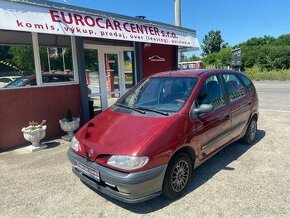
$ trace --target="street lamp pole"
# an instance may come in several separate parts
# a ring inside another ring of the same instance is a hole
[[[181,26],[181,0],[175,0],[175,25],[177,26]],[[180,52],[178,48],[178,63],[181,62],[181,50]]]
[[[177,26],[181,26],[181,0],[175,0],[175,25]]]

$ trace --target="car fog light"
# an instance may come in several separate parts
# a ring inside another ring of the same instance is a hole
[[[118,185],[117,188],[119,191],[120,192],[127,194],[130,194],[130,190],[129,192],[127,189],[119,187]]]

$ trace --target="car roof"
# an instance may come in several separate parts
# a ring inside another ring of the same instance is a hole
[[[236,73],[243,74],[242,72],[238,71],[222,69],[190,69],[186,70],[182,70],[168,71],[154,74],[149,77],[197,77],[199,78],[206,77],[213,74],[226,73]]]

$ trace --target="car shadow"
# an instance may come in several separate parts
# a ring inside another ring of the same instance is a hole
[[[223,149],[196,169],[193,171],[192,180],[188,189],[185,195],[190,193],[205,183],[217,173],[222,170],[236,170],[233,168],[227,166],[232,162],[236,160],[245,153],[249,149],[254,146],[265,137],[266,133],[264,130],[258,130],[256,138],[252,145],[246,145],[239,141],[233,143]],[[108,200],[121,207],[135,213],[140,214],[145,214],[159,210],[171,204],[175,200],[171,200],[163,196],[162,195],[158,197],[145,202],[140,203],[136,204],[128,204],[118,201],[107,196],[101,193],[96,192]]]

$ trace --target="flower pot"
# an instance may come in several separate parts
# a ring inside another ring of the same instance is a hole
[[[22,128],[23,135],[26,140],[30,142],[31,142],[33,147],[39,147],[41,146],[40,141],[44,138],[46,134],[46,130],[47,126],[45,125],[40,126],[34,127],[30,126]]]
[[[80,118],[76,117],[78,118],[73,118],[73,120],[71,122],[67,121],[67,119],[66,118],[59,120],[60,125],[62,130],[68,133],[68,134],[62,137],[64,140],[71,141],[71,139],[72,139],[74,135],[74,131],[75,131],[79,128],[80,122]]]

